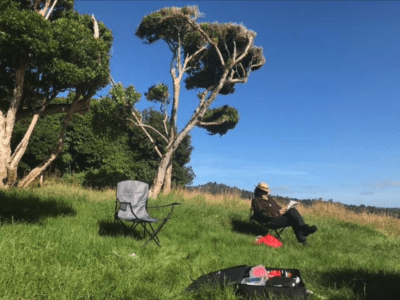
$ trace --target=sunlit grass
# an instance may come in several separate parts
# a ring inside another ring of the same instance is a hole
[[[259,231],[248,224],[250,201],[241,200],[237,195],[214,196],[180,190],[151,201],[149,205],[182,202],[181,206],[176,207],[171,220],[159,234],[162,249],[151,243],[143,249],[142,231],[137,230],[134,238],[114,228],[113,220],[116,190],[86,190],[76,186],[52,183],[40,188],[0,191],[0,299],[238,299],[233,288],[222,290],[209,289],[190,294],[184,293],[185,288],[196,278],[206,273],[225,268],[245,264],[300,269],[307,288],[314,292],[314,299],[400,299],[400,293],[397,286],[400,279],[400,244],[398,220],[388,217],[354,213],[330,203],[319,203],[311,207],[298,207],[307,222],[318,226],[318,232],[309,238],[309,247],[304,247],[297,242],[290,227],[283,232],[284,246],[280,250],[253,243]],[[162,218],[168,211],[152,209],[150,214]],[[138,254],[136,258],[131,257],[132,253]]]

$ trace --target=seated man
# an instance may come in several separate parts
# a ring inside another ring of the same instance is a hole
[[[268,222],[277,228],[281,228],[290,226],[292,227],[298,241],[299,242],[306,246],[307,242],[307,236],[317,231],[317,226],[310,226],[305,223],[302,217],[296,208],[291,208],[287,211],[281,208],[270,195],[270,190],[268,184],[261,182],[256,187],[254,194],[255,197],[252,203],[254,211],[254,218],[259,221],[264,222]]]

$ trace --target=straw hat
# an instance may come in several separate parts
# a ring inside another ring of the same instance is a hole
[[[255,187],[263,191],[270,193],[272,191],[269,188],[268,184],[263,182],[261,182]]]

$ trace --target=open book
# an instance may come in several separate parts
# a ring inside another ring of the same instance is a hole
[[[290,210],[289,209],[296,206],[299,202],[291,200],[288,205],[286,209],[286,210]]]

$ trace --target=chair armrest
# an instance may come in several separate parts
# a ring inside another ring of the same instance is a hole
[[[139,219],[135,213],[133,212],[131,203],[129,202],[121,202],[120,200],[120,204],[125,204],[129,205],[129,208],[131,212],[136,219]]]
[[[148,206],[147,208],[159,208],[173,206],[180,205],[181,203],[174,202],[176,203],[167,204],[169,205],[159,206],[151,206],[153,207]]]

